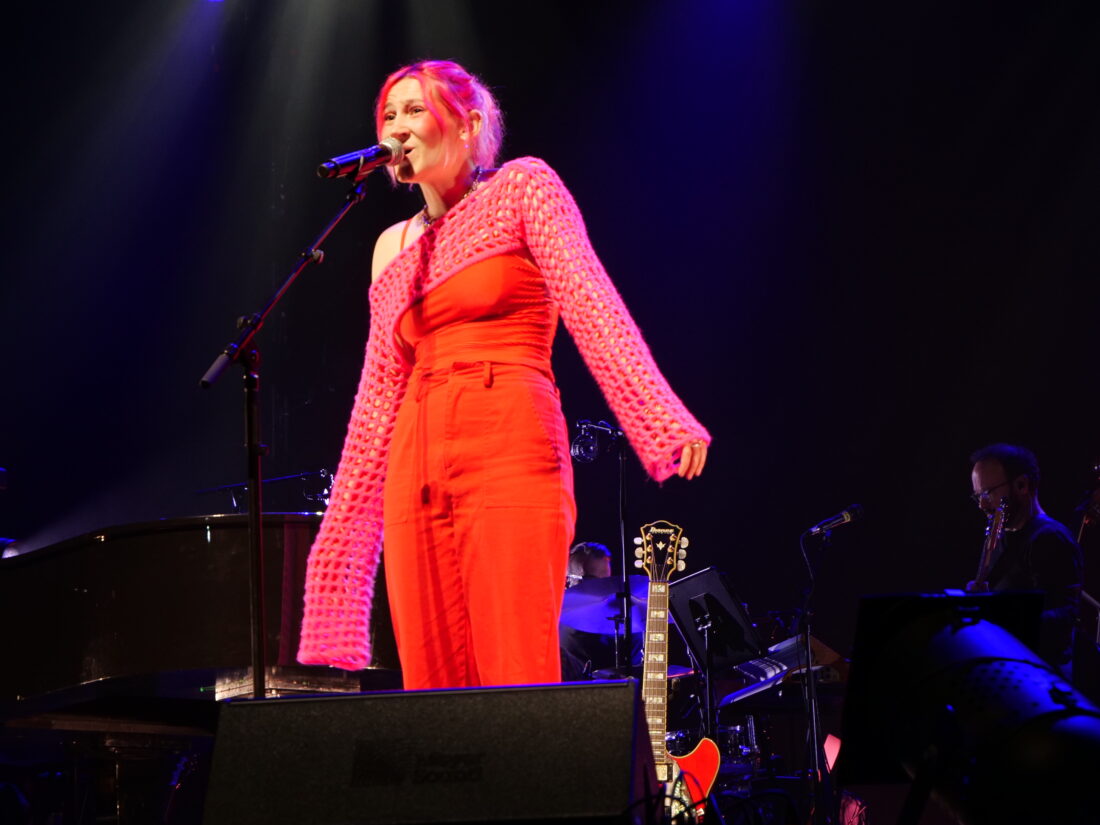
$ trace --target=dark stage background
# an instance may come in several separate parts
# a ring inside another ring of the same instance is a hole
[[[594,244],[675,388],[715,436],[710,464],[699,482],[649,483],[632,456],[628,468],[628,533],[658,517],[681,523],[692,540],[691,570],[715,564],[728,571],[756,617],[796,607],[805,579],[797,538],[805,528],[857,501],[867,509],[865,522],[839,530],[819,562],[816,635],[847,653],[859,593],[961,586],[975,567],[984,520],[969,501],[968,452],[994,439],[1029,443],[1042,459],[1046,509],[1068,520],[1100,455],[1097,409],[1097,193],[1100,189],[1100,8],[1095,3],[817,2],[374,2],[370,0],[111,0],[92,4],[65,1],[5,10],[6,163],[0,322],[4,344],[0,455],[9,488],[0,494],[0,532],[31,548],[112,524],[227,510],[226,498],[195,491],[244,480],[240,379],[234,370],[208,392],[196,384],[242,314],[258,309],[342,200],[346,186],[314,177],[318,161],[373,142],[372,98],[386,73],[419,57],[451,57],[480,74],[498,93],[507,117],[505,156],[539,155],[556,167],[582,206]],[[298,281],[261,333],[268,476],[335,468],[366,341],[368,260],[378,231],[419,208],[417,195],[391,189],[379,173],[364,201],[325,244],[325,262]],[[611,459],[577,469],[578,538],[617,544],[616,465]],[[610,415],[563,330],[555,358],[569,421]],[[269,508],[301,507],[285,487],[270,490]]]

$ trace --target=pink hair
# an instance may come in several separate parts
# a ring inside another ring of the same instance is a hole
[[[446,135],[456,121],[468,128],[471,124],[469,115],[472,110],[479,110],[482,115],[480,130],[469,139],[471,159],[482,168],[495,168],[503,137],[502,114],[493,95],[480,80],[453,61],[428,60],[418,62],[397,70],[388,77],[381,88],[376,105],[376,127],[380,138],[383,129],[386,100],[393,85],[406,78],[416,78],[421,84],[425,98],[425,105],[435,118]]]

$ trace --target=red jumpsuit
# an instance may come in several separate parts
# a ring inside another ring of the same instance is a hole
[[[415,350],[415,366],[395,426],[384,493],[383,529],[388,593],[406,688],[494,685],[561,680],[557,626],[575,517],[569,444],[549,360],[557,316],[539,271],[525,254],[513,253],[488,258],[455,274],[402,315],[399,336]]]
[[[330,502],[309,558],[298,661],[357,670],[369,664],[371,601],[384,535],[390,596],[407,686],[426,687],[547,681],[558,677],[557,624],[574,519],[571,469],[564,427],[549,363],[550,345],[559,314],[649,475],[660,482],[674,473],[681,449],[692,440],[711,440],[665,380],[591,246],[577,205],[554,171],[537,158],[513,159],[425,230],[384,268],[370,288],[371,323],[363,369]]]

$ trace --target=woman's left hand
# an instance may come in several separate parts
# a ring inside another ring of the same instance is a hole
[[[679,476],[688,480],[695,478],[701,474],[706,463],[708,447],[705,441],[695,440],[685,445],[682,450],[678,471]]]

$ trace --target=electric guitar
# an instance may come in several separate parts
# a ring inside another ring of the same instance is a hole
[[[1008,500],[1007,497],[1002,497],[998,505],[988,520],[978,569],[974,581],[974,589],[982,593],[988,589],[988,578],[993,564],[995,551],[1002,540]]]
[[[640,538],[636,538],[636,567],[643,568],[649,577],[646,627],[643,652],[642,691],[649,733],[658,780],[665,783],[672,822],[687,813],[695,823],[702,820],[706,800],[719,770],[720,756],[717,746],[711,739],[703,738],[691,752],[683,756],[671,756],[666,747],[668,682],[668,583],[673,573],[684,570],[688,541],[680,527],[663,520],[642,526]]]

